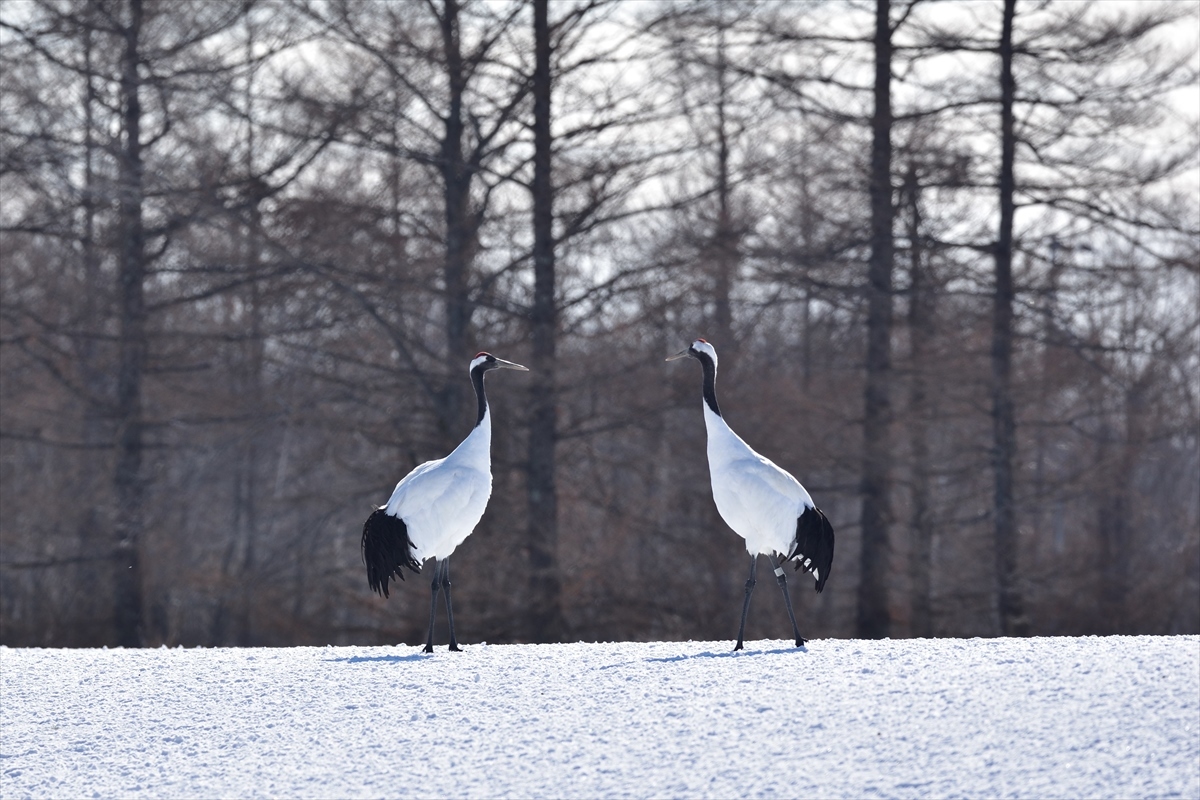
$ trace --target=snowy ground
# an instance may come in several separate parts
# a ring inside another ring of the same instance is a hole
[[[420,654],[415,647],[254,649],[34,650],[0,648],[0,797],[596,797],[1200,797],[1200,636],[980,640],[814,641],[801,651],[782,641],[753,642],[735,656],[727,642],[469,646],[461,653]]]

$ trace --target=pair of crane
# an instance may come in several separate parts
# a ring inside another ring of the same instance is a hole
[[[375,510],[364,524],[361,547],[370,588],[387,598],[389,579],[404,579],[404,568],[418,573],[424,560],[435,559],[428,638],[423,652],[432,653],[438,591],[445,594],[451,651],[460,651],[455,637],[449,578],[449,557],[481,520],[491,493],[492,480],[490,464],[491,418],[483,379],[490,369],[529,370],[525,367],[481,351],[470,363],[470,375],[479,405],[476,426],[449,456],[419,465],[398,483],[386,505]],[[756,577],[758,555],[768,556],[785,601],[797,648],[803,645],[787,586],[784,565],[789,562],[813,576],[817,593],[823,591],[833,560],[834,531],[805,488],[790,474],[753,450],[725,423],[716,399],[715,386],[718,359],[714,347],[701,338],[666,361],[690,357],[701,363],[704,379],[703,394],[709,468],[714,501],[724,521],[744,540],[751,560],[735,651],[743,649],[744,630]]]

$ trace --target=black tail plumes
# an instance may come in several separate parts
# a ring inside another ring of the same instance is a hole
[[[822,592],[830,571],[834,552],[834,531],[828,520],[820,510],[814,507],[808,507],[798,519],[795,545],[788,559],[796,559],[795,569],[815,573],[816,580],[815,589],[818,593]]]
[[[385,597],[389,597],[388,586],[389,579],[404,579],[402,568],[407,567],[415,573],[420,573],[420,565],[412,554],[412,544],[404,521],[386,513],[385,508],[379,508],[370,515],[364,524],[361,547],[363,560],[367,568],[369,588]]]

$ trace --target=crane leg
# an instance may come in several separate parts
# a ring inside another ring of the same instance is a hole
[[[796,645],[798,647],[804,646],[805,642],[798,629],[794,612],[787,585],[785,573],[781,565],[772,559],[776,577],[783,594],[789,618],[793,627]]]
[[[455,635],[451,596],[451,583],[449,577],[449,563],[447,558],[441,562],[440,572],[441,584],[445,597],[447,611],[449,630],[449,651],[460,651]]]
[[[756,570],[757,556],[752,554],[751,558],[750,573],[745,585],[745,594],[737,642],[735,647],[735,651],[743,649],[744,630],[747,618],[752,593],[756,583]]]
[[[437,598],[440,585],[440,576],[441,568],[444,562],[439,562],[437,569],[434,572],[434,576],[431,585],[431,606],[428,633],[426,645],[423,652],[428,653],[433,653],[433,643],[435,624],[435,615],[437,602]]]

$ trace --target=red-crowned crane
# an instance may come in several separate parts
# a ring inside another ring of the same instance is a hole
[[[428,635],[424,652],[433,653],[434,624],[439,588],[444,591],[449,628],[449,650],[459,651],[454,629],[448,562],[451,555],[473,530],[483,516],[491,493],[492,481],[490,462],[491,418],[484,387],[484,378],[487,371],[500,368],[528,371],[524,366],[481,352],[470,362],[470,374],[478,402],[477,424],[459,446],[448,456],[419,465],[396,485],[387,504],[374,511],[364,523],[361,546],[369,587],[387,598],[389,578],[404,579],[403,567],[419,573],[423,560],[436,559],[438,563],[431,586],[432,595]]]
[[[797,647],[806,643],[798,630],[782,564],[791,561],[814,576],[816,592],[821,592],[828,578],[834,551],[834,532],[827,518],[815,505],[807,490],[790,474],[756,452],[739,437],[723,419],[715,394],[715,381],[718,361],[715,348],[703,339],[698,339],[686,349],[670,357],[666,361],[690,357],[700,362],[703,370],[704,417],[707,431],[707,452],[713,496],[719,513],[730,528],[744,539],[751,561],[735,651],[743,649],[744,631],[756,574],[757,556],[768,555],[785,600]]]

